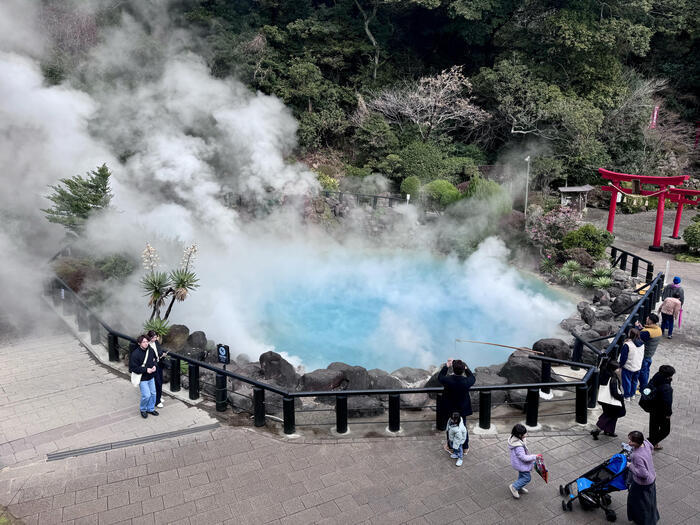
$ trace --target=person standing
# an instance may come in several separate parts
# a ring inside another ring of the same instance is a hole
[[[449,445],[452,450],[451,458],[457,459],[456,464],[457,467],[462,466],[463,462],[463,450],[462,446],[467,438],[467,430],[459,413],[460,412],[454,412],[448,421],[447,426],[447,432]]]
[[[662,450],[663,447],[658,444],[670,434],[670,421],[672,414],[673,390],[671,385],[672,379],[675,373],[675,369],[669,365],[661,365],[658,372],[653,376],[649,383],[648,387],[655,391],[654,401],[650,412],[649,427],[649,441],[655,450]]]
[[[644,344],[644,356],[639,376],[639,389],[641,390],[646,387],[649,381],[649,377],[652,360],[663,334],[661,328],[658,326],[659,318],[655,313],[650,313],[643,328],[640,323],[637,323],[637,328],[640,329],[640,338]]]
[[[632,481],[629,487],[627,505],[627,519],[638,525],[654,525],[659,521],[660,517],[657,507],[655,480],[656,476],[652,456],[652,444],[638,431],[633,431],[628,434],[628,443],[632,450],[628,459],[628,468],[632,475]]]
[[[622,373],[621,377],[622,381],[623,391],[625,399],[630,399],[635,395],[645,349],[640,336],[639,330],[635,328],[631,328],[628,334],[628,338],[623,345],[621,350],[619,363],[622,367]]]
[[[600,384],[598,394],[598,402],[601,406],[603,411],[596,424],[597,428],[590,432],[594,440],[599,440],[598,436],[602,430],[605,435],[612,437],[618,437],[615,433],[616,425],[618,419],[625,416],[626,412],[624,401],[623,391],[621,387],[621,375],[620,366],[617,361],[609,361],[600,374]]]
[[[163,352],[162,347],[161,347],[158,334],[155,331],[151,330],[146,334],[149,339],[149,345],[155,354],[156,356],[156,371],[154,375],[154,378],[156,390],[156,395],[155,404],[157,408],[164,408],[161,397],[162,395],[163,375],[164,359],[168,352]]]
[[[673,279],[673,283],[665,286],[662,292],[662,301],[669,297],[673,297],[675,292],[679,293],[679,299],[682,305],[684,302],[684,289],[680,286],[681,278],[676,275]]]
[[[508,445],[510,452],[511,465],[518,473],[518,477],[516,481],[508,486],[514,499],[520,499],[520,493],[528,494],[528,490],[524,486],[531,481],[531,471],[535,462],[540,455],[533,455],[528,452],[526,440],[527,430],[525,426],[521,424],[516,424],[513,428],[510,436],[508,440]]]
[[[466,431],[466,438],[462,446],[464,453],[468,453],[469,445],[469,436],[467,426],[467,417],[473,413],[469,391],[474,384],[476,379],[473,374],[462,360],[455,360],[449,358],[438,374],[438,381],[444,385],[444,401],[447,414],[459,413],[463,420]],[[449,435],[444,449],[449,452]],[[451,365],[453,371],[453,375],[447,375],[448,370]]]
[[[662,329],[662,336],[667,328],[668,332],[668,339],[672,339],[672,334],[674,326],[674,320],[678,319],[682,304],[680,300],[680,293],[676,290],[671,297],[664,299],[659,308],[662,318],[661,331]]]
[[[137,345],[132,351],[130,356],[129,367],[130,372],[141,374],[141,380],[139,386],[141,395],[140,404],[140,410],[141,416],[145,419],[150,414],[156,416],[160,415],[155,409],[156,393],[154,375],[157,369],[155,353],[150,349],[150,341],[146,335],[140,335],[137,339]]]

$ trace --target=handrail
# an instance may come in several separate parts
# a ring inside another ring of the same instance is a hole
[[[653,280],[654,264],[653,262],[639,256],[616,246],[610,246],[610,258],[612,267],[617,267],[619,262],[619,268],[625,272],[627,269],[627,259],[630,255],[632,259],[632,265],[630,272],[632,277],[638,277],[639,261],[644,262],[646,265],[645,281],[648,283]],[[617,258],[617,252],[620,252],[620,256]]]

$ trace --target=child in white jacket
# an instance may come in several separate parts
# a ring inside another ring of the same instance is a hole
[[[467,430],[461,417],[459,412],[454,412],[448,421],[447,426],[448,441],[452,450],[450,457],[457,460],[456,462],[456,466],[460,467],[463,463],[463,452],[462,445],[465,443],[467,435]]]

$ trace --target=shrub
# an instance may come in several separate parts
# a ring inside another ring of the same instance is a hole
[[[596,278],[611,277],[613,272],[614,271],[610,268],[596,268],[591,272],[592,276]]]
[[[444,159],[439,171],[439,177],[455,184],[471,178],[478,177],[479,173],[475,163],[470,157],[449,157]]]
[[[686,227],[683,233],[683,239],[688,245],[691,250],[696,250],[700,249],[700,222],[692,222],[694,223]]]
[[[400,189],[401,193],[405,196],[405,195],[410,194],[414,199],[418,197],[420,189],[420,180],[415,176],[411,176],[404,179],[401,184]]]
[[[577,229],[567,233],[563,239],[562,243],[563,249],[570,249],[579,247],[585,249],[590,255],[596,259],[600,259],[604,256],[606,247],[612,244],[613,240],[613,236],[608,232],[598,228],[590,224],[586,224]]]
[[[423,189],[424,194],[442,207],[446,207],[460,199],[460,194],[456,187],[447,180],[438,179],[427,184]]]
[[[607,276],[601,276],[594,279],[594,287],[597,288],[604,289],[609,287],[613,285],[614,281],[611,277]]]
[[[398,138],[388,122],[380,114],[371,114],[354,133],[354,141],[360,151],[368,151],[380,157],[384,152],[393,150],[398,147],[399,143]]]
[[[428,182],[438,177],[443,169],[444,165],[444,155],[440,148],[433,143],[429,142],[413,141],[400,151],[400,155],[402,162],[404,175],[408,177],[415,176],[423,183]]]
[[[575,261],[569,260],[570,261],[566,261],[562,266],[562,270],[563,269],[571,273],[577,272],[581,270],[581,266],[579,263]]]
[[[169,329],[169,321],[161,319],[155,318],[145,322],[143,326],[144,330],[144,333],[153,330],[157,334],[162,337],[168,333]]]
[[[346,167],[346,174],[347,176],[363,178],[367,176],[371,175],[371,168],[367,167],[361,167],[363,168],[353,166],[348,164]]]
[[[541,260],[540,265],[540,271],[543,273],[553,273],[556,268],[556,264],[555,260],[551,258],[545,258]]]
[[[137,263],[134,259],[128,256],[120,254],[116,254],[97,260],[95,264],[98,269],[104,274],[106,278],[113,278],[119,281],[123,281],[136,269]]]
[[[498,215],[502,215],[510,212],[512,208],[512,201],[509,194],[495,181],[488,180],[478,176],[473,176],[464,194],[465,198],[487,201]]]
[[[339,181],[331,176],[324,173],[318,173],[317,178],[323,190],[330,191],[338,191],[339,187]]]
[[[578,276],[576,280],[577,284],[585,288],[591,288],[595,287],[596,278],[595,280],[592,276],[585,275],[578,275]]]

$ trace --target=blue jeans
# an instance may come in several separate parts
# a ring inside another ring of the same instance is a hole
[[[639,375],[639,385],[640,391],[647,386],[649,379],[650,371],[650,367],[652,363],[652,358],[644,358],[642,362],[642,366]]]
[[[531,474],[528,470],[528,472],[519,472],[517,480],[513,483],[513,487],[517,490],[521,489],[527,484],[531,481]]]
[[[663,335],[665,330],[668,329],[668,336],[672,335],[674,324],[674,316],[671,314],[666,314],[662,313],[662,325],[661,323],[662,335]]]
[[[459,459],[463,459],[463,450],[462,445],[453,446],[455,445],[452,442],[451,446],[453,453],[457,455]]]
[[[640,371],[632,372],[628,370],[623,368],[622,371],[622,380],[623,394],[625,398],[629,398],[636,394],[638,379],[639,381]]]
[[[139,385],[141,394],[140,407],[140,412],[152,412],[155,407],[156,392],[155,381],[153,378],[147,381],[141,381]]]

